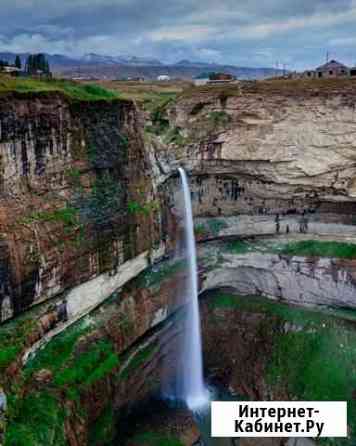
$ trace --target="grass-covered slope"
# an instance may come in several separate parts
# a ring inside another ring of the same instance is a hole
[[[276,243],[275,241],[259,241],[235,240],[227,243],[227,248],[230,253],[237,254],[245,254],[251,252],[259,252],[269,254],[273,254],[274,253],[289,256],[312,257],[321,257],[344,259],[356,259],[356,244],[336,241],[305,240],[299,241],[280,242]]]
[[[170,102],[175,100],[177,96],[186,88],[190,86],[190,82],[179,81],[163,82],[153,82],[117,81],[98,81],[99,85],[109,90],[117,92],[123,98],[133,100],[147,112],[153,112],[164,107]]]
[[[320,257],[332,257],[339,258],[352,259],[356,258],[356,244],[345,243],[330,241],[321,241],[310,240],[306,241],[301,241],[287,244],[282,248],[280,252],[287,255],[297,256]]]
[[[110,374],[119,364],[119,358],[110,339],[105,339],[94,342],[84,342],[82,349],[77,348],[90,332],[90,327],[81,321],[53,339],[46,347],[39,351],[35,358],[24,368],[19,384],[13,386],[12,393],[8,395],[9,400],[8,423],[5,439],[5,446],[23,446],[62,445],[66,444],[64,432],[64,421],[66,414],[63,400],[71,401],[75,404],[80,405],[80,396],[84,391]],[[51,382],[48,386],[44,383],[35,385],[37,375],[45,371]]]
[[[80,83],[67,80],[58,80],[54,79],[48,80],[43,80],[28,78],[14,78],[2,75],[0,75],[0,96],[6,94],[13,92],[25,94],[38,93],[59,92],[74,100],[92,101],[103,100],[113,100],[119,98],[119,94],[95,84],[80,84]]]
[[[348,401],[348,423],[352,432],[352,439],[323,439],[322,444],[343,446],[355,444],[356,434],[356,402],[355,398],[356,382],[356,311],[318,311],[295,307],[253,296],[241,297],[227,293],[216,293],[209,302],[211,310],[220,310],[264,314],[268,318],[275,318],[276,322],[273,339],[273,351],[265,371],[265,378],[271,390],[279,393],[281,389],[287,392],[290,398],[301,401]]]

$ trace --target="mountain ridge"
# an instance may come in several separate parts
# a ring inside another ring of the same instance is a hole
[[[190,80],[200,75],[204,72],[219,71],[225,72],[233,75],[240,79],[262,79],[273,76],[282,74],[282,70],[278,70],[267,67],[247,67],[207,62],[192,61],[185,59],[169,64],[154,58],[128,55],[110,56],[112,55],[103,55],[92,52],[76,58],[61,54],[45,54],[54,73],[66,77],[110,79],[144,78],[148,80],[152,80],[163,74],[175,78]],[[17,53],[9,52],[0,52],[0,59],[13,63]],[[19,55],[24,66],[29,53],[19,53]]]

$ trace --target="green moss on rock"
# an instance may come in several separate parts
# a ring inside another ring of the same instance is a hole
[[[154,432],[144,432],[146,433],[139,434],[132,438],[130,443],[134,444],[138,446],[184,446],[179,439],[172,436],[162,434]]]
[[[274,328],[272,332],[273,340],[273,347],[272,354],[265,373],[268,384],[272,390],[278,392],[282,389],[287,392],[291,399],[310,401],[348,401],[348,422],[352,430],[352,437],[356,439],[356,402],[354,398],[356,387],[356,346],[355,312],[346,312],[335,310],[320,311],[296,307],[262,298],[253,296],[247,296],[241,297],[226,293],[215,293],[209,302],[210,309],[235,310],[256,313],[262,313],[269,317],[275,317]],[[337,439],[323,440],[323,444],[346,446],[349,440]]]
[[[70,328],[62,334],[51,340],[49,344],[42,350],[38,352],[36,356],[28,365],[25,371],[28,378],[41,369],[47,369],[51,371],[53,375],[53,383],[55,387],[69,392],[71,398],[71,389],[75,388],[79,391],[107,376],[119,363],[118,355],[115,353],[112,342],[108,340],[102,340],[98,342],[90,343],[89,346],[82,351],[76,351],[80,338],[85,336],[89,329],[83,323]]]
[[[334,322],[334,324],[326,323],[318,326],[308,327],[300,331],[295,332],[291,331],[275,338],[273,354],[267,372],[268,381],[273,388],[286,387],[291,398],[309,401],[348,401],[348,423],[352,431],[352,437],[356,439],[356,403],[353,396],[356,388],[356,334],[353,328]],[[350,444],[348,440],[338,439],[323,440],[323,444],[338,445]]]
[[[231,121],[231,116],[224,111],[214,111],[210,113],[209,112],[208,118],[212,125],[217,128],[218,127],[224,127],[228,125]]]
[[[163,281],[173,276],[180,271],[184,271],[186,264],[184,261],[177,261],[173,263],[164,263],[160,265],[154,267],[144,272],[139,276],[138,281],[139,286],[146,287],[157,286]]]
[[[20,384],[12,387],[12,393],[8,393],[9,400],[8,421],[8,428],[6,434],[5,446],[64,446],[64,420],[66,415],[63,406],[65,399],[75,401],[77,413],[85,415],[83,408],[80,404],[81,393],[89,387],[110,375],[119,364],[119,359],[111,341],[107,339],[91,342],[89,336],[96,329],[95,325],[90,325],[82,320],[54,338],[42,349],[38,351],[35,357],[27,363],[22,373]],[[48,372],[50,382],[46,384],[46,392],[33,385],[36,374],[43,371]]]
[[[210,231],[214,236],[218,236],[221,230],[228,228],[227,227],[227,225],[225,221],[220,219],[212,218],[214,219],[209,219],[207,223]]]
[[[9,422],[5,437],[5,446],[63,446],[66,444],[64,436],[64,419],[65,415],[64,410],[55,396],[47,392],[34,392],[13,404],[10,398],[9,405]]]
[[[115,426],[116,422],[113,409],[110,404],[103,412],[99,418],[91,425],[89,433],[89,438],[88,440],[89,446],[103,446],[110,445],[114,439],[115,435]]]
[[[279,253],[295,256],[329,257],[340,258],[352,259],[356,258],[356,244],[344,243],[332,241],[326,241],[309,240],[305,241],[290,243],[280,248]]]
[[[30,216],[24,219],[24,223],[43,222],[58,222],[62,223],[64,227],[69,229],[77,227],[80,225],[78,218],[79,218],[77,209],[67,206],[66,207],[52,211],[45,211],[32,213]]]
[[[148,346],[138,351],[130,360],[126,367],[121,371],[120,375],[120,379],[128,379],[132,373],[133,373],[140,367],[148,360],[152,357],[157,350],[157,347],[154,345],[148,345]]]
[[[119,363],[119,359],[113,348],[112,343],[108,341],[101,341],[93,344],[85,351],[81,353],[75,354],[69,364],[57,371],[55,371],[54,380],[54,384],[61,388],[64,388],[73,386],[80,389],[89,386],[98,381],[110,373]]]
[[[73,356],[77,342],[89,331],[89,327],[82,321],[73,325],[57,336],[52,339],[43,349],[39,350],[34,358],[28,362],[24,371],[26,377],[29,377],[41,369],[47,369],[53,372],[54,376],[67,366],[68,362]]]
[[[1,326],[0,331],[0,377],[4,371],[17,357],[25,348],[28,337],[35,326],[35,322],[29,314],[25,316],[22,316]]]
[[[228,243],[228,251],[234,254],[245,254],[255,249],[252,245],[242,240],[236,240]]]

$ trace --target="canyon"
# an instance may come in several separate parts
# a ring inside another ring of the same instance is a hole
[[[189,173],[197,248],[204,361],[207,380],[237,396],[253,399],[348,400],[350,438],[322,444],[351,445],[356,435],[355,364],[356,251],[356,90],[352,81],[293,81],[241,82],[235,85],[190,88],[149,112],[128,99],[77,100],[58,92],[7,93],[0,96],[0,391],[7,401],[0,412],[0,443],[9,446],[113,445],[150,446],[150,428],[164,439],[175,437],[180,445],[199,444],[200,432],[192,416],[184,410],[173,410],[170,419],[148,421],[130,431],[124,423],[137,413],[139,406],[162,391],[161,384],[175,374],[175,355],[180,343],[185,302],[181,287],[188,271],[180,255],[184,230],[180,179],[177,168],[182,167]],[[250,439],[238,444],[295,444],[272,439],[261,442]]]

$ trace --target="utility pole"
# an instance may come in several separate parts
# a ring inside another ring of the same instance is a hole
[[[329,61],[329,57],[330,55],[328,50],[326,53],[326,63],[330,62]]]

